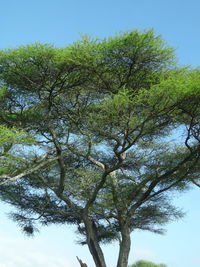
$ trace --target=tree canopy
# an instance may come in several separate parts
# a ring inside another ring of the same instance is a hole
[[[0,52],[0,77],[4,92],[4,98],[0,112],[0,120],[5,127],[19,130],[33,140],[14,147],[10,152],[13,157],[21,157],[15,167],[15,173],[3,176],[0,191],[2,201],[12,204],[17,210],[12,216],[26,232],[32,234],[39,224],[73,224],[77,226],[77,232],[81,235],[80,244],[87,244],[97,267],[107,267],[100,244],[118,240],[120,248],[116,267],[126,267],[131,244],[130,233],[136,229],[147,230],[159,233],[163,233],[163,227],[168,221],[182,217],[182,213],[171,204],[170,198],[174,192],[178,193],[187,190],[191,182],[199,183],[200,131],[199,124],[200,104],[200,71],[187,68],[178,68],[175,62],[174,51],[166,45],[160,36],[156,36],[153,31],[140,32],[133,31],[103,40],[84,39],[64,48],[56,48],[50,45],[34,44]]]

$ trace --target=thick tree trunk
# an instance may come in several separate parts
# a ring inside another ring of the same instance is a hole
[[[86,228],[87,238],[87,244],[89,248],[91,254],[94,260],[96,267],[106,267],[106,265],[103,253],[101,248],[99,244],[96,228],[93,221],[89,218],[88,217],[84,219],[84,223]]]
[[[118,258],[117,267],[127,267],[128,265],[128,259],[130,251],[131,244],[130,233],[129,229],[127,225],[122,225],[121,230],[121,235],[122,239],[120,245],[119,254]]]

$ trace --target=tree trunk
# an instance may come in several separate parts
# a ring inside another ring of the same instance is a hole
[[[128,265],[128,259],[130,251],[131,244],[130,233],[128,226],[125,223],[121,228],[121,235],[122,239],[120,244],[118,260],[117,265],[117,267],[127,267]]]
[[[86,228],[87,238],[87,244],[89,248],[91,254],[94,260],[96,267],[106,267],[106,265],[103,253],[101,248],[99,244],[96,227],[94,223],[91,219],[87,217],[87,218],[84,219],[84,223]]]

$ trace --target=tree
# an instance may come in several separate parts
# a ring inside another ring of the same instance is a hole
[[[156,264],[152,262],[141,260],[139,261],[138,261],[134,264],[128,267],[166,267],[166,265],[162,264]]]
[[[19,155],[24,161],[16,166],[16,170],[29,170],[16,177],[5,177],[0,189],[2,201],[8,202],[17,208],[18,212],[13,213],[12,217],[27,233],[32,234],[39,223],[44,225],[55,224],[75,224],[81,237],[80,244],[87,244],[97,267],[107,267],[100,243],[119,241],[119,251],[117,267],[127,267],[131,243],[130,234],[136,229],[147,230],[162,234],[162,228],[168,221],[181,217],[182,213],[170,204],[171,193],[187,190],[191,181],[199,181],[199,130],[198,126],[199,116],[200,70],[179,69],[175,66],[173,50],[165,45],[161,38],[150,31],[142,33],[135,31],[104,40],[91,40],[86,38],[67,47],[59,49],[49,45],[36,44],[0,52],[0,72],[1,82],[5,89],[4,104],[4,116],[0,115],[6,124],[21,128],[34,138],[34,145],[21,150],[21,146],[11,151],[13,156]],[[173,136],[181,133],[182,137],[173,142]],[[14,183],[6,183],[13,179]]]

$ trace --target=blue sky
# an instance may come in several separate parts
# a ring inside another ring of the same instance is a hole
[[[200,18],[199,14],[200,6],[200,0],[100,0],[28,0],[1,0],[0,31],[1,29],[0,48],[13,48],[18,46],[36,42],[49,43],[59,47],[65,46],[79,39],[81,34],[86,34],[102,38],[121,32],[136,29],[142,30],[154,28],[157,33],[162,35],[169,45],[176,48],[176,52],[180,65],[200,66]],[[1,205],[0,216],[0,267],[40,267],[44,266],[51,267],[77,267],[78,263],[75,257],[78,256],[88,263],[88,267],[94,267],[86,247],[80,247],[75,243],[76,237],[71,226],[57,226],[41,229],[41,233],[34,238],[28,239],[20,232],[15,224],[7,219],[5,212],[9,211],[9,207]],[[133,245],[130,256],[130,263],[140,258],[165,263],[170,267],[200,267],[199,241],[200,235],[199,221],[200,217],[199,201],[200,197],[200,190],[196,189],[175,200],[176,204],[182,207],[188,213],[183,220],[169,224],[166,228],[168,234],[160,236],[144,232],[137,232],[132,235]],[[105,247],[109,267],[114,267],[117,251],[116,244]]]

